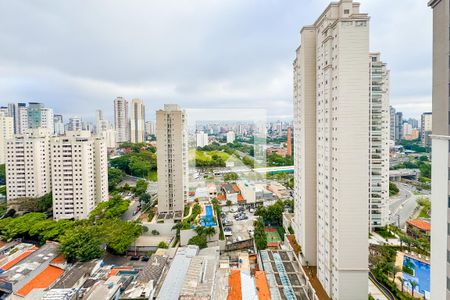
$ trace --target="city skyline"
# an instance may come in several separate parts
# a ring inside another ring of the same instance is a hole
[[[151,119],[154,111],[164,103],[178,103],[186,108],[203,108],[212,105],[221,108],[233,108],[254,107],[268,109],[270,119],[292,118],[291,89],[291,68],[292,52],[299,35],[298,28],[313,21],[312,16],[319,14],[328,1],[273,3],[259,4],[233,1],[228,3],[173,4],[175,2],[132,5],[123,8],[113,4],[100,14],[92,13],[81,16],[67,5],[52,5],[50,10],[44,3],[37,14],[33,5],[14,3],[2,8],[9,29],[3,29],[5,47],[0,50],[0,60],[4,66],[0,71],[4,79],[0,83],[1,102],[42,102],[64,116],[79,115],[88,120],[95,119],[95,109],[102,109],[107,119],[111,119],[113,112],[110,101],[119,95],[127,99],[138,97],[143,99],[148,112],[146,117]],[[398,1],[394,4],[383,1],[363,0],[360,5],[371,12],[371,50],[382,50],[384,59],[390,62],[392,87],[391,104],[406,115],[419,119],[421,111],[431,111],[431,36],[426,34],[431,31],[431,12],[423,9],[423,1]],[[29,22],[34,22],[33,29],[38,31],[39,40],[27,38],[33,34],[8,16],[14,16],[19,9],[23,15],[30,15]],[[74,18],[79,18],[92,28],[92,35],[79,34],[84,28],[66,22]],[[180,21],[190,34],[173,26],[162,26],[168,14]],[[112,22],[119,15],[124,17],[136,15],[133,22]],[[393,26],[407,28],[406,34],[398,35],[388,29]],[[101,3],[95,4],[89,3],[92,12],[99,11]],[[65,42],[61,34],[81,37]],[[278,41],[275,48],[265,43],[271,40]],[[183,42],[184,51],[177,51],[179,41]],[[41,53],[48,53],[51,60],[43,59]],[[405,5],[409,8],[407,17],[402,13]],[[98,23],[111,24],[112,28],[97,25]],[[31,47],[17,47],[28,42]],[[183,60],[183,70],[176,69]],[[130,37],[120,33],[134,32]],[[72,55],[71,61],[65,59],[65,55]],[[100,36],[101,40],[93,40],[92,36]],[[111,60],[117,55],[121,60]],[[79,65],[89,65],[81,70]],[[226,45],[234,45],[231,51]],[[45,21],[47,15],[54,17]],[[284,20],[278,23],[269,20]],[[89,51],[82,45],[89,45]],[[419,25],[417,19],[423,20]]]

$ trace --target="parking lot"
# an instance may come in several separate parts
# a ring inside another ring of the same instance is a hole
[[[231,221],[231,225],[224,225],[229,223],[223,224],[224,231],[226,238],[228,244],[246,240],[250,239],[253,235],[253,223],[255,219],[254,213],[249,211],[249,209],[244,209],[246,210],[240,212],[236,211],[238,206],[235,206],[230,209],[229,207],[223,207],[222,210],[225,216],[222,220],[223,222],[226,218],[227,221]],[[236,220],[235,215],[236,217],[240,216],[242,220]],[[242,219],[242,216],[246,216],[246,219]]]

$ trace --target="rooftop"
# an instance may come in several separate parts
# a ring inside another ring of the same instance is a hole
[[[91,273],[94,268],[100,262],[97,260],[93,260],[88,262],[78,262],[74,264],[71,268],[67,270],[57,283],[54,285],[52,289],[65,289],[74,287],[78,283],[80,279],[86,276],[92,275]]]
[[[412,220],[406,221],[408,222],[406,223],[417,228],[424,231],[429,231],[431,230],[431,226],[430,222],[423,220],[419,219],[416,219]]]
[[[178,299],[180,293],[183,286],[188,269],[192,258],[196,256],[199,250],[198,246],[189,245],[189,246],[179,248],[170,266],[170,268],[166,276],[158,296],[157,299],[163,300],[168,299]]]
[[[64,272],[64,270],[60,268],[49,265],[49,266],[40,273],[26,284],[20,289],[15,293],[23,297],[24,297],[30,293],[34,289],[38,288],[42,288],[46,289],[60,277]]]

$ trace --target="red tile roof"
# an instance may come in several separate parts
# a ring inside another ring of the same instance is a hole
[[[271,300],[271,296],[269,287],[267,279],[265,275],[265,272],[261,271],[256,271],[255,274],[256,287],[258,294],[258,299],[261,300]]]
[[[33,289],[38,288],[47,288],[61,276],[65,271],[61,269],[50,265],[30,281],[24,286],[15,293],[18,295],[24,297],[28,295]]]
[[[217,200],[221,201],[225,201],[226,199],[225,195],[221,194],[218,194],[217,196]]]
[[[416,219],[415,220],[411,220],[407,221],[408,224],[417,228],[424,231],[429,231],[431,230],[431,226],[430,222],[424,221],[425,220]]]
[[[229,284],[230,288],[228,294],[227,300],[242,300],[242,285],[241,281],[240,270],[232,270],[230,275],[229,278]]]
[[[237,197],[237,201],[240,202],[245,201],[244,197],[240,194],[238,194]]]

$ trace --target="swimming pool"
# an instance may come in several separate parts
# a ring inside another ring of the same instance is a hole
[[[213,217],[213,210],[211,205],[205,205],[205,216],[202,217],[200,221],[200,225],[203,226],[210,227],[215,226],[217,225]]]
[[[417,282],[419,286],[415,289],[423,294],[430,291],[430,264],[415,259],[405,255],[403,261],[403,266],[409,265],[414,271],[414,277],[404,272],[403,273],[403,278],[407,280],[413,280]],[[411,288],[409,281],[404,284]]]

